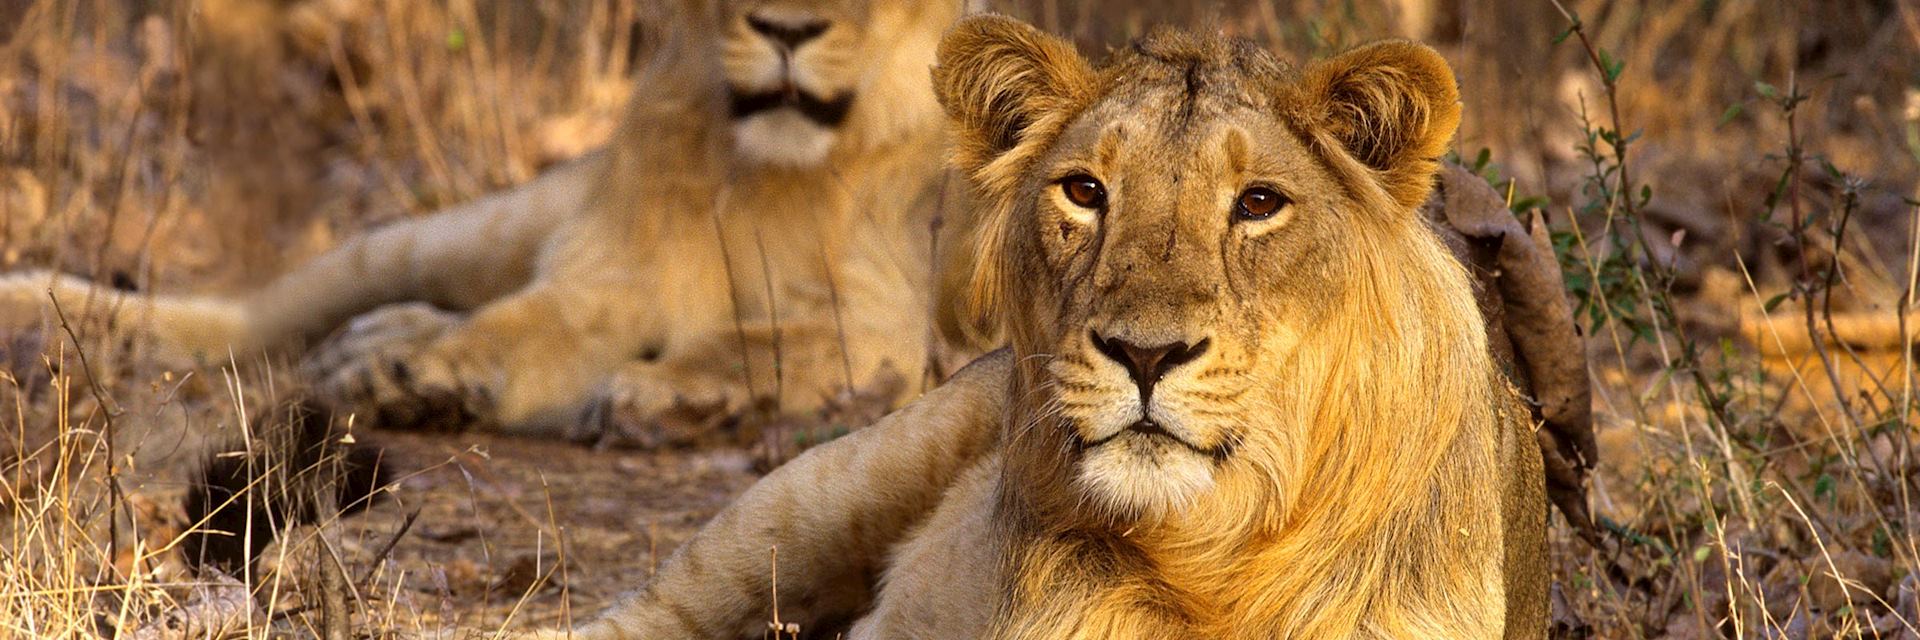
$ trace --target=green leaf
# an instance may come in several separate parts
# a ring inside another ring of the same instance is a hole
[[[1772,312],[1783,302],[1791,297],[1791,292],[1778,294],[1772,297],[1764,303],[1763,308],[1766,312]]]
[[[449,30],[445,44],[449,51],[459,51],[464,48],[466,41],[466,36],[465,31],[457,27]]]
[[[1611,84],[1620,77],[1625,65],[1625,61],[1614,57],[1607,49],[1599,49],[1598,54],[1599,61],[1606,81]]]
[[[1736,118],[1743,114],[1744,108],[1743,104],[1735,103],[1727,108],[1720,117],[1718,122],[1716,128],[1724,126]]]
[[[1703,563],[1710,557],[1711,549],[1707,546],[1702,545],[1693,549],[1693,561],[1696,563]]]
[[[1779,93],[1777,88],[1767,82],[1761,81],[1756,81],[1755,86],[1756,91],[1762,96],[1770,100],[1778,100]]]
[[[1823,157],[1819,157],[1818,162],[1830,178],[1837,180],[1843,179],[1843,173],[1827,158]]]
[[[1579,23],[1577,19],[1572,23],[1566,29],[1552,38],[1552,43],[1556,45],[1560,44],[1572,36],[1579,27]]]
[[[1550,203],[1549,197],[1541,196],[1528,196],[1526,197],[1516,198],[1510,208],[1515,213],[1527,211],[1533,209],[1545,209]]]

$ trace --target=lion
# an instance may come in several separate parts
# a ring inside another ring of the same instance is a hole
[[[757,483],[689,540],[636,595],[578,629],[535,634],[543,638],[728,638],[763,634],[769,610],[817,638],[846,626],[850,638],[1544,638],[1547,619],[1546,503],[1541,463],[1525,407],[1492,358],[1468,274],[1418,212],[1461,116],[1451,69],[1431,48],[1403,41],[1378,42],[1294,69],[1245,41],[1159,29],[1095,67],[1065,42],[1008,17],[968,17],[942,40],[933,78],[955,136],[954,164],[975,186],[981,221],[970,298],[979,314],[996,321],[1010,343],[877,424],[807,452]]]
[[[142,327],[177,351],[225,360],[230,349],[320,342],[306,358],[320,398],[384,427],[472,427],[514,434],[605,437],[648,447],[683,442],[750,408],[804,413],[854,388],[904,399],[929,365],[933,302],[932,222],[948,196],[944,118],[927,82],[937,39],[964,11],[960,0],[933,2],[873,0],[676,0],[636,81],[630,105],[609,146],[506,193],[357,236],[241,301],[125,294],[46,272],[0,278],[0,308],[39,318],[49,289],[70,308],[102,308],[119,327]]]

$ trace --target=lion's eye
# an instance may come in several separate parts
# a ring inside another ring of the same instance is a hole
[[[1062,190],[1067,199],[1077,206],[1089,209],[1100,209],[1105,207],[1107,196],[1104,186],[1093,177],[1083,174],[1076,174],[1067,177],[1060,181]]]
[[[1271,189],[1264,187],[1251,187],[1241,193],[1236,201],[1234,214],[1237,219],[1252,221],[1264,220],[1270,218],[1287,205],[1289,201],[1286,197]]]

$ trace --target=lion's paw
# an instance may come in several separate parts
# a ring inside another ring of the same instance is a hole
[[[412,302],[384,306],[356,317],[309,352],[301,368],[314,379],[324,378],[328,372],[337,371],[379,354],[424,349],[460,322],[460,316],[421,302]]]
[[[575,432],[576,439],[589,441],[600,447],[652,449],[686,445],[718,431],[725,423],[737,417],[745,402],[745,396],[725,384],[689,382],[674,383],[650,366],[618,372],[587,405]]]
[[[305,368],[316,382],[316,394],[340,413],[350,413],[385,428],[440,431],[460,430],[489,419],[492,413],[492,394],[489,387],[492,369],[471,350],[458,348],[443,337],[446,327],[439,318],[396,314],[376,319],[387,324],[357,324],[316,351]]]

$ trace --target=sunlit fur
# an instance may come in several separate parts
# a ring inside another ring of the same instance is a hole
[[[368,422],[379,416],[469,416],[478,427],[511,432],[594,436],[609,415],[640,426],[682,404],[722,414],[762,405],[809,412],[851,385],[866,388],[888,370],[906,381],[901,396],[914,392],[926,361],[933,310],[929,251],[932,220],[945,204],[944,119],[927,80],[938,38],[961,15],[961,0],[670,0],[648,41],[625,117],[606,148],[512,190],[354,237],[243,301],[124,295],[45,272],[0,276],[0,321],[15,326],[44,319],[48,285],[75,311],[89,300],[120,329],[150,328],[166,347],[225,361],[229,346],[311,342],[358,318],[343,340],[320,345],[317,391]],[[823,96],[849,96],[850,108],[840,125],[823,130],[782,107],[736,122],[729,110],[730,91],[779,85],[780,54],[745,21],[761,14],[826,24],[823,34],[799,46],[789,73],[798,87]],[[423,300],[451,314],[389,305]]]
[[[943,42],[934,87],[955,128],[955,164],[970,177],[984,208],[973,291],[980,318],[996,323],[1011,344],[876,426],[808,452],[756,485],[694,537],[639,594],[575,635],[584,638],[726,637],[755,632],[767,568],[755,554],[778,548],[782,619],[829,638],[836,628],[810,626],[859,615],[847,638],[1141,639],[1544,638],[1546,618],[1544,475],[1523,406],[1491,360],[1467,275],[1414,211],[1459,120],[1458,98],[1448,66],[1425,46],[1380,42],[1295,69],[1242,41],[1159,31],[1094,67],[1063,41],[1004,17],[965,19]],[[1165,372],[1148,403],[1124,369],[1093,343],[1092,333],[1147,346],[1206,339],[1210,347]],[[1232,203],[1249,184],[1274,189],[1291,203],[1262,220],[1235,220]],[[1107,206],[1090,213],[1059,194],[1061,178],[1090,175],[1106,185]],[[1163,430],[1124,431],[1146,415]]]

